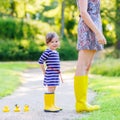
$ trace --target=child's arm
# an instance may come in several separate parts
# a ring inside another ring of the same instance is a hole
[[[45,69],[44,64],[40,64],[40,66],[42,70],[43,74],[45,74]]]
[[[47,50],[44,52],[43,53],[40,57],[38,61],[40,65],[42,71],[45,76],[45,69],[44,62],[48,59],[49,55],[49,52]]]

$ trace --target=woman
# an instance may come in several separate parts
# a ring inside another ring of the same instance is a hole
[[[80,11],[80,18],[78,26],[78,37],[77,48],[79,51],[78,56],[78,60],[75,74],[74,81],[74,88],[76,100],[76,112],[88,111],[92,111],[97,110],[100,108],[98,105],[90,105],[86,102],[87,98],[88,79],[88,74],[91,64],[91,63],[96,52],[103,49],[103,45],[106,44],[106,40],[102,32],[101,18],[100,15],[100,0],[77,0],[77,4]]]

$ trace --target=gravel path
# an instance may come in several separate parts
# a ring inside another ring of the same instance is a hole
[[[45,89],[42,84],[43,80],[42,82],[43,77],[42,73],[40,69],[30,69],[21,74],[23,79],[24,79],[24,83],[11,95],[3,98],[4,99],[0,99],[0,120],[75,120],[82,117],[86,115],[84,112],[84,114],[76,113],[75,110],[74,105],[75,101],[73,87],[73,78],[74,74],[65,74],[63,73],[63,78],[65,82],[58,87],[56,91],[56,105],[57,105],[63,108],[63,109],[61,112],[57,113],[45,113],[43,110],[43,97],[45,90]],[[76,62],[75,61],[73,62],[61,62],[62,71],[64,72],[65,71],[75,67]],[[96,94],[89,90],[88,95],[88,101],[90,102],[94,99],[95,95]],[[8,105],[10,108],[10,112],[6,113],[2,112],[2,108],[6,105]],[[26,103],[27,104],[30,106],[30,111],[28,112],[23,112],[23,107]],[[16,112],[13,111],[15,103],[16,105],[17,103],[20,107],[21,111],[16,113]]]

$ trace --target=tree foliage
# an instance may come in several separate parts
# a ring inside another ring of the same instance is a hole
[[[23,0],[0,0],[0,30],[1,28],[0,37],[0,43],[1,41],[0,49],[0,53],[2,53],[3,49],[3,41],[8,40],[12,41],[16,41],[19,43],[14,43],[22,52],[19,54],[26,54],[25,50],[28,48],[24,48],[23,43],[21,48],[21,41],[33,41],[29,43],[31,44],[32,42],[32,48],[34,44],[36,48],[36,49],[33,50],[35,55],[35,50],[38,51],[44,50],[45,46],[44,42],[44,37],[46,33],[52,31],[56,31],[62,38],[62,44],[68,44],[68,49],[66,48],[63,50],[68,51],[73,47],[74,48],[76,47],[77,33],[77,27],[79,19],[79,12],[77,8],[76,1],[77,0]],[[118,49],[120,45],[120,14],[120,0],[101,0],[101,12],[103,28],[103,31],[107,39],[107,43],[106,47],[112,46],[114,45]],[[17,50],[15,46],[15,48],[17,52],[13,54],[15,55],[19,55],[18,54],[19,49]],[[10,47],[11,50],[14,47]],[[37,56],[39,52],[36,52]],[[13,45],[8,42],[11,46]],[[69,48],[70,45],[74,45],[70,47]],[[6,48],[4,52],[7,51]],[[62,51],[60,53],[63,55]],[[65,47],[64,45],[61,46]]]
[[[115,23],[115,27],[116,29],[115,28],[116,32],[116,38],[117,40],[116,45],[116,49],[120,50],[120,0],[116,0],[116,15],[115,19],[116,18]]]

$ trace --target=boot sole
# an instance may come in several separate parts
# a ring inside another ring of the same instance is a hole
[[[61,111],[62,110],[52,111],[48,110],[44,110],[44,112],[52,112],[56,113]]]

